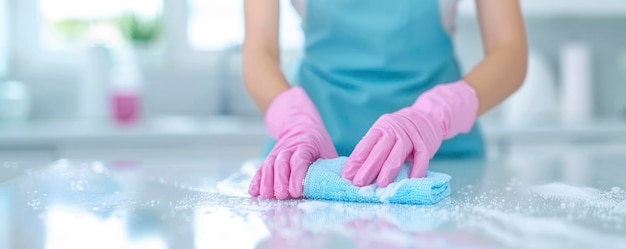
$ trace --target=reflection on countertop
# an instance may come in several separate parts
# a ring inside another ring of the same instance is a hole
[[[453,175],[451,198],[433,206],[388,205],[344,203],[303,200],[278,201],[249,198],[246,193],[248,183],[259,162],[236,158],[227,160],[180,158],[128,161],[115,160],[103,161],[64,159],[37,168],[22,169],[20,174],[0,183],[0,248],[536,248],[619,248],[626,243],[626,184],[623,180],[626,175],[626,156],[624,147],[596,146],[534,146],[512,148],[505,157],[480,160],[433,161],[431,169]],[[13,163],[0,168],[0,176],[13,168]]]

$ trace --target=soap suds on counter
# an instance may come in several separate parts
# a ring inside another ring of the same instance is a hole
[[[562,183],[554,183],[539,186],[531,187],[531,191],[545,198],[549,198],[561,201],[560,205],[561,209],[574,208],[586,215],[590,212],[586,209],[592,209],[597,218],[603,220],[613,220],[620,219],[619,215],[626,215],[626,192],[622,191],[619,187],[613,187],[608,191],[604,191],[588,187],[578,187],[569,185]]]
[[[621,190],[621,188],[617,187],[612,187],[611,190],[612,193],[619,193]]]
[[[362,187],[359,188],[358,194],[362,196],[371,196],[375,194],[376,186],[377,185],[374,184],[370,185]]]
[[[203,192],[195,190],[199,187],[189,183],[176,191],[183,191],[178,200],[165,202],[150,198],[147,207],[157,206],[170,209],[170,216],[188,216],[187,222],[202,229],[220,227],[221,223],[229,225],[218,236],[234,234],[238,231],[247,232],[258,238],[288,240],[296,245],[322,241],[324,235],[345,237],[347,241],[378,245],[382,248],[407,248],[423,242],[424,248],[458,247],[467,248],[622,248],[626,241],[623,235],[626,229],[626,193],[621,187],[611,187],[600,189],[573,186],[559,182],[529,187],[518,184],[503,183],[497,186],[469,185],[464,184],[455,189],[452,197],[433,206],[352,203],[307,200],[292,200],[284,201],[250,198],[247,193],[248,184],[256,170],[257,165],[251,164],[213,185],[213,191]],[[406,181],[401,181],[384,188],[377,189],[375,184],[357,189],[359,194],[378,197],[382,201],[388,201]],[[128,206],[142,207],[141,203],[127,203]],[[165,180],[156,179],[154,183],[162,184]],[[103,206],[96,206],[102,212]],[[33,200],[40,200],[33,195]]]
[[[514,213],[508,213],[498,210],[489,209],[482,207],[473,208],[474,216],[482,217],[480,224],[474,224],[480,229],[492,236],[497,238],[506,245],[513,247],[518,247],[522,244],[524,248],[564,248],[568,245],[577,248],[618,248],[626,242],[626,239],[602,234],[580,225],[574,224],[565,220],[547,217],[530,217]]]
[[[619,187],[600,189],[574,186],[559,182],[528,187],[514,182],[498,186],[465,185],[454,190],[454,197],[432,206],[351,203],[306,200],[281,201],[250,198],[247,194],[247,186],[256,169],[256,165],[245,167],[217,184],[218,191],[210,193],[190,192],[189,196],[175,206],[176,210],[201,207],[220,207],[230,210],[230,215],[264,222],[258,226],[267,226],[271,231],[299,242],[312,234],[338,234],[352,241],[369,242],[388,247],[399,248],[414,245],[419,237],[429,233],[438,238],[445,246],[455,242],[455,238],[445,238],[446,230],[473,238],[486,238],[490,244],[460,244],[467,247],[484,248],[501,247],[528,248],[618,248],[626,243],[626,238],[616,233],[626,230],[626,192]],[[365,196],[374,196],[387,203],[407,180],[391,184],[385,188],[379,188],[374,184],[359,188],[358,193]]]
[[[591,201],[596,199],[600,196],[600,191],[596,189],[587,187],[578,187],[569,185],[562,183],[558,182],[532,187],[530,189],[531,191],[543,196],[548,197],[557,198],[561,198],[573,200],[587,201]]]
[[[249,185],[256,172],[259,166],[262,162],[258,160],[251,160],[245,163],[244,163],[240,170],[221,181],[217,183],[217,190],[221,193],[227,195],[242,197],[249,197],[248,190]]]
[[[387,187],[383,188],[380,188],[376,189],[376,195],[379,199],[380,201],[384,203],[388,203],[390,197],[394,196],[397,192],[405,183],[409,181],[409,179],[405,179],[400,181],[391,183]]]

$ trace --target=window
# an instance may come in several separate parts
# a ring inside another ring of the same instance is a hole
[[[116,44],[124,42],[131,43],[151,44],[157,41],[160,37],[162,26],[161,18],[162,0],[92,0],[88,1],[82,0],[39,0],[39,7],[42,24],[41,37],[43,47],[47,50],[52,51],[80,49],[82,44],[93,41],[99,41]]]
[[[242,43],[244,36],[244,27],[243,0],[189,0],[188,19],[188,39],[190,44],[193,49],[202,50],[221,50]],[[289,0],[281,0],[280,35],[281,48],[287,50],[299,49],[302,46],[303,36],[300,26],[301,21],[299,16],[292,6]]]
[[[7,2],[4,0],[0,0],[0,81],[5,74],[6,74],[8,58],[8,53],[9,49],[8,40],[9,42],[8,35],[9,34],[8,27],[9,27],[8,22]]]
[[[114,48],[118,43],[149,45],[149,49],[135,50],[139,61],[150,62],[145,65],[152,70],[165,65],[186,65],[182,67],[169,67],[167,73],[171,71],[195,73],[200,74],[206,72],[206,67],[220,58],[219,53],[243,41],[244,31],[243,0],[60,0],[21,0],[12,2],[16,5],[15,21],[9,28],[13,29],[14,40],[21,41],[12,45],[16,57],[11,68],[19,74],[30,75],[35,74],[46,75],[71,74],[80,70],[85,46],[96,41],[105,43]],[[300,25],[300,18],[289,0],[281,0],[280,40],[282,49],[289,54],[299,53],[304,39]]]

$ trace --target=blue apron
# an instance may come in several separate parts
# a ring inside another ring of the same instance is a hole
[[[318,109],[340,156],[349,156],[356,145],[376,120],[385,113],[391,113],[413,104],[419,95],[438,84],[455,82],[462,78],[459,66],[456,60],[451,39],[443,27],[438,0],[308,0],[306,19],[303,26],[305,34],[305,53],[295,77],[291,82],[304,88]],[[469,133],[444,141],[435,157],[483,156],[484,148],[479,129],[476,125]]]

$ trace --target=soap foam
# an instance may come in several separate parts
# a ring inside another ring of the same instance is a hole
[[[376,189],[376,195],[382,203],[389,203],[389,198],[390,198],[395,195],[400,188],[407,182],[409,181],[409,179],[405,179],[400,181],[391,183],[387,187],[383,188],[380,188]]]
[[[498,240],[507,245],[513,247],[533,248],[566,248],[570,246],[578,248],[621,248],[621,245],[626,244],[626,240],[622,238],[606,235],[562,219],[546,217],[531,217],[515,213],[506,213],[499,210],[489,209],[480,206],[472,209],[476,216],[483,217],[481,223],[477,226],[484,232],[491,236],[498,238]]]
[[[604,222],[611,228],[619,229],[626,221],[626,193],[621,190],[601,190],[590,188],[571,186],[563,183],[554,183],[526,188],[518,187],[509,190],[504,188],[482,191],[482,194],[456,197],[432,206],[373,204],[330,202],[313,200],[295,200],[287,201],[265,200],[227,196],[223,193],[205,194],[201,201],[191,206],[219,206],[233,210],[233,215],[248,217],[264,217],[265,222],[281,233],[292,232],[296,234],[341,234],[360,241],[371,239],[378,244],[400,247],[414,245],[420,241],[410,238],[417,238],[426,231],[440,237],[441,242],[455,242],[446,240],[445,234],[437,231],[449,229],[475,237],[484,237],[505,247],[522,248],[617,248],[626,243],[626,239],[611,233],[607,233],[596,225],[590,226],[586,222],[599,221]],[[382,188],[375,193],[381,199],[391,196],[402,182]],[[526,189],[535,194],[521,199],[498,197],[501,193],[521,197]],[[360,193],[371,193],[375,187],[371,185],[360,189]],[[381,235],[375,238],[363,234],[374,233]],[[287,236],[291,240],[302,240],[297,236]]]
[[[375,194],[376,186],[377,185],[373,184],[371,185],[370,185],[359,188],[358,194],[362,196],[371,196]]]
[[[410,240],[426,230],[438,235],[440,230],[450,229],[478,237],[485,237],[506,247],[523,248],[618,248],[626,243],[626,239],[615,234],[621,230],[626,222],[626,192],[618,187],[602,190],[586,187],[580,187],[558,182],[528,187],[516,184],[487,189],[469,185],[458,190],[458,196],[433,206],[346,203],[309,200],[283,201],[252,199],[247,196],[247,185],[255,172],[256,165],[249,165],[218,184],[219,192],[207,195],[191,206],[204,205],[214,205],[226,207],[235,211],[236,215],[265,217],[264,219],[275,219],[272,224],[283,226],[275,229],[285,232],[289,231],[304,234],[311,232],[317,234],[332,233],[343,234],[352,238],[373,231],[380,235],[375,241],[387,245],[406,246],[415,245],[416,240]],[[357,193],[367,196],[376,196],[383,202],[387,202],[406,181],[393,183],[385,188],[376,188],[375,184],[359,188]],[[286,208],[289,212],[282,214],[280,210]],[[524,191],[531,192],[529,197]],[[290,225],[297,224],[296,228]],[[295,212],[289,208],[295,208]]]
[[[535,193],[547,197],[572,200],[587,201],[592,201],[598,199],[601,193],[599,190],[593,188],[587,187],[578,187],[558,182],[554,183],[531,187],[530,190]]]
[[[241,197],[249,197],[248,190],[249,184],[257,170],[260,163],[258,160],[250,160],[243,164],[240,170],[221,181],[217,183],[216,187],[219,192],[226,195]]]

